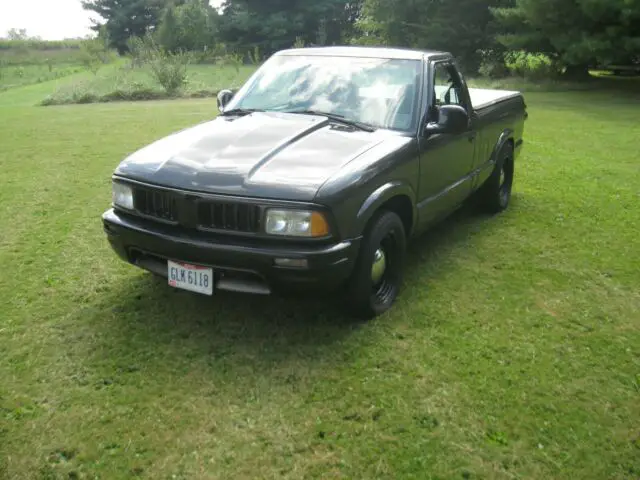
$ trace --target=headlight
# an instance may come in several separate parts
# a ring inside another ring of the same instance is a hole
[[[112,196],[113,204],[122,208],[130,210],[134,210],[133,192],[132,188],[128,186],[121,183],[114,182],[112,188]]]
[[[271,209],[267,211],[265,233],[272,235],[302,237],[323,237],[329,234],[329,226],[325,216],[321,213],[313,211]]]

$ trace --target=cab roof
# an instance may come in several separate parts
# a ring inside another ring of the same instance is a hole
[[[330,47],[314,47],[282,50],[276,53],[277,56],[294,56],[301,55],[324,56],[356,57],[415,60],[429,59],[439,57],[449,57],[452,55],[447,52],[427,50],[419,50],[404,48],[374,47],[352,46],[332,46]]]

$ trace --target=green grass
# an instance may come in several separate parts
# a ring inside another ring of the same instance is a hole
[[[638,97],[616,92],[530,93],[525,154],[518,165],[513,208],[493,219],[462,211],[412,246],[404,292],[393,311],[371,323],[357,324],[344,317],[339,307],[320,299],[258,298],[222,293],[211,299],[178,292],[117,259],[107,246],[99,217],[110,203],[110,173],[124,155],[173,131],[213,117],[215,99],[33,108],[32,104],[48,85],[41,84],[0,93],[0,170],[0,479],[92,478],[225,478],[242,479],[360,478],[637,479],[640,475],[640,239],[638,149]]]
[[[46,105],[105,102],[132,99],[150,99],[167,98],[167,94],[153,76],[149,68],[132,68],[123,61],[117,64],[104,67],[96,74],[62,84],[50,95],[43,99]],[[234,88],[240,86],[255,70],[255,66],[242,66],[237,69],[229,66],[201,65],[190,65],[187,71],[187,84],[178,95],[185,97],[207,97],[215,96],[220,89],[227,88]]]

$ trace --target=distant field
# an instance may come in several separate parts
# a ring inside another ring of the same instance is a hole
[[[0,62],[10,66],[13,65],[66,65],[79,64],[81,61],[81,53],[80,49],[75,48],[73,49],[43,50],[0,50]]]
[[[91,103],[118,100],[139,100],[163,98],[167,95],[155,79],[148,68],[131,68],[128,63],[120,62],[116,65],[105,66],[97,75],[87,75],[69,82],[62,83],[55,91],[44,100],[46,104]],[[242,66],[237,69],[229,66],[207,65],[190,65],[188,69],[187,83],[180,93],[181,96],[215,96],[220,89],[240,87],[255,70],[255,66]]]
[[[50,66],[39,64],[41,65],[13,65],[0,67],[0,91],[31,84],[47,82],[53,80],[63,78],[76,73],[82,72],[84,69],[78,65],[56,65]]]
[[[0,53],[9,50],[28,50],[43,51],[79,49],[82,41],[78,39],[64,40],[51,40],[29,39],[18,40],[0,39]]]
[[[371,323],[353,323],[334,304],[318,299],[261,298],[221,293],[211,299],[183,293],[116,259],[105,239],[99,217],[111,201],[111,173],[122,157],[164,135],[214,117],[215,99],[35,107],[62,79],[0,92],[0,381],[0,479],[74,479],[418,479],[637,480],[640,476],[640,238],[638,154],[640,96],[619,91],[527,93],[530,116],[526,128],[524,156],[518,164],[512,209],[491,219],[463,210],[411,247],[405,287],[395,309]],[[236,79],[198,67],[193,74],[204,85],[226,85]]]
[[[78,42],[71,41],[67,42],[48,42],[31,40],[23,41],[14,41],[0,40],[0,91],[27,85],[46,82],[62,78],[83,71],[81,64],[81,53]]]
[[[11,65],[60,65],[79,64],[81,59],[80,41],[40,41],[34,40],[16,41],[0,40],[0,64]]]

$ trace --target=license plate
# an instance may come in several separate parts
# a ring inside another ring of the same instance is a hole
[[[172,287],[206,295],[213,296],[213,285],[214,281],[213,272],[211,268],[204,267],[183,263],[168,261],[168,284]]]

